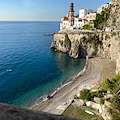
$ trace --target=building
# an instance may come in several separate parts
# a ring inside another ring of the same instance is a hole
[[[87,14],[84,18],[84,20],[88,21],[88,22],[92,21],[96,19],[96,13],[89,13],[91,14]]]
[[[92,13],[93,13],[93,10],[89,9],[80,9],[79,12],[79,18],[83,19],[87,14]]]
[[[76,28],[80,28],[84,26],[84,22],[83,19],[79,18],[75,18],[74,23],[74,27]]]
[[[61,20],[60,26],[60,30],[72,28],[74,25],[74,18],[75,20],[76,16],[74,16],[74,4],[72,2],[70,5],[70,9],[67,16],[63,17]]]
[[[99,14],[101,14],[101,12],[106,10],[112,3],[112,1],[109,2],[109,3],[101,5],[98,9],[97,12]]]
[[[61,20],[60,26],[60,30],[67,29],[71,26],[69,26],[69,21],[68,17],[63,17]]]
[[[74,7],[72,2],[70,5],[70,10],[68,14],[69,24],[69,26],[73,26],[74,24],[74,10],[73,9]]]

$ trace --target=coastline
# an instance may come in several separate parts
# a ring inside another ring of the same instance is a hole
[[[75,94],[78,94],[80,89],[86,88],[90,89],[95,86],[102,81],[103,81],[104,77],[103,69],[105,69],[105,66],[108,67],[113,63],[112,61],[105,59],[94,58],[86,60],[86,65],[84,69],[81,72],[83,71],[83,73],[79,73],[72,82],[67,85],[64,86],[64,87],[52,96],[54,97],[39,104],[38,102],[35,106],[33,106],[29,109],[39,110],[44,112],[48,112],[54,114],[62,114],[62,113],[71,103],[73,99]],[[113,75],[110,76],[113,77]]]
[[[66,81],[60,84],[62,85],[60,86],[53,91],[53,92],[49,94],[50,97],[52,98],[63,89],[65,89],[63,88],[69,85],[69,84],[73,84],[71,83],[75,81],[74,80],[78,78],[80,75],[84,74],[85,70],[86,72],[87,64],[87,59],[85,59],[85,65],[83,69],[78,73],[70,78]],[[48,96],[49,95],[45,95],[43,96],[42,96],[37,100],[34,102],[35,103],[27,107],[29,109],[33,109],[37,106],[48,100],[47,96]]]

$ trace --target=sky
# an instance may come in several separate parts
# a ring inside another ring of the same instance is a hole
[[[74,3],[74,7],[75,15],[77,15],[79,10],[80,9],[84,9],[82,8],[88,9],[92,9],[96,11],[98,7],[111,1],[109,0],[0,0],[0,21],[60,21],[61,19],[61,17],[66,16],[69,10],[70,3]]]

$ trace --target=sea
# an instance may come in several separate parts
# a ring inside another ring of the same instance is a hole
[[[60,52],[56,52],[50,48],[53,38],[53,36],[45,36],[45,34],[58,32],[60,27],[59,24],[61,22],[52,21],[48,22],[30,21],[1,21],[0,24],[0,102],[6,103],[18,106],[24,107],[28,107],[32,105],[37,101],[42,98],[53,93],[59,88],[60,88],[70,81],[70,80],[74,80],[74,77],[78,75],[83,69],[85,66],[85,60],[83,59],[74,59],[72,58],[67,54]]]

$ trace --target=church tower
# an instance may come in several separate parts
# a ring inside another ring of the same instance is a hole
[[[73,26],[74,24],[74,9],[73,11],[74,6],[72,2],[70,5],[70,10],[68,14],[68,17],[70,26]]]

